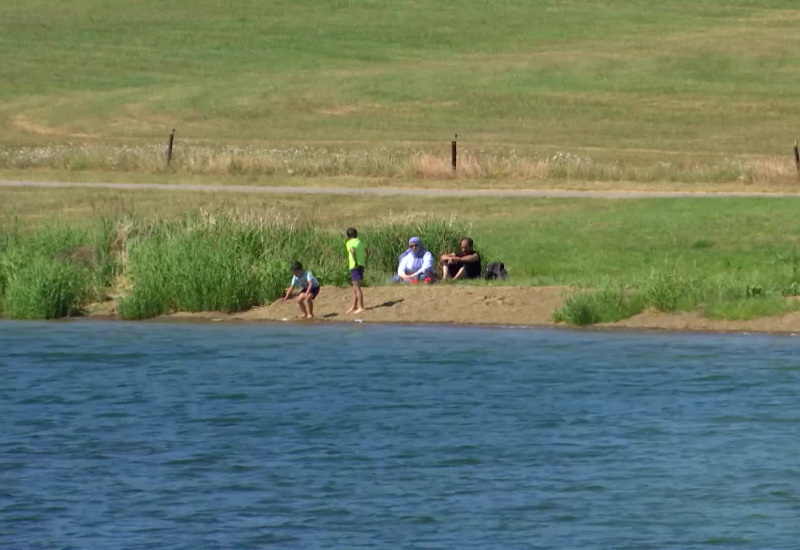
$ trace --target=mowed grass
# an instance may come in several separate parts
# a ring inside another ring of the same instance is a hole
[[[182,147],[260,144],[270,147],[300,144],[369,149],[377,145],[443,153],[454,133],[478,152],[483,146],[543,158],[570,151],[636,163],[673,162],[669,154],[698,155],[707,163],[722,155],[787,156],[797,134],[796,107],[800,100],[800,11],[789,0],[589,0],[584,2],[499,0],[444,3],[433,0],[245,0],[231,4],[210,0],[176,0],[169,3],[84,0],[58,4],[43,0],[0,3],[0,147],[72,144],[143,146],[162,145],[173,127]],[[603,179],[604,170],[574,176]]]

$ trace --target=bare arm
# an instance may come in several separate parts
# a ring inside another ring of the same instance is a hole
[[[348,251],[352,258],[354,263],[354,269],[360,267],[358,261],[357,256],[354,249],[349,247]]]

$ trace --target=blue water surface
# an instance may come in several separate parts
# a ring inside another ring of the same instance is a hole
[[[0,321],[0,548],[182,548],[342,548],[453,549],[576,548],[585,549],[800,548],[800,339],[765,335],[705,335],[389,326],[241,325],[86,322],[24,323]]]

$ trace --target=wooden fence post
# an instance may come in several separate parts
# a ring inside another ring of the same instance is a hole
[[[172,132],[169,137],[167,156],[168,164],[171,162],[173,150],[174,135],[176,130],[173,128]]]
[[[795,141],[794,147],[793,150],[795,163],[798,173],[800,173],[800,152],[798,149],[798,141]]]
[[[455,134],[455,139],[451,143],[451,157],[452,169],[454,173],[457,168],[457,134]]]

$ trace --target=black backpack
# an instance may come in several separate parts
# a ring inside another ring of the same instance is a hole
[[[508,278],[507,272],[503,262],[494,262],[487,265],[485,272],[485,279],[489,280],[500,279],[504,280]]]

